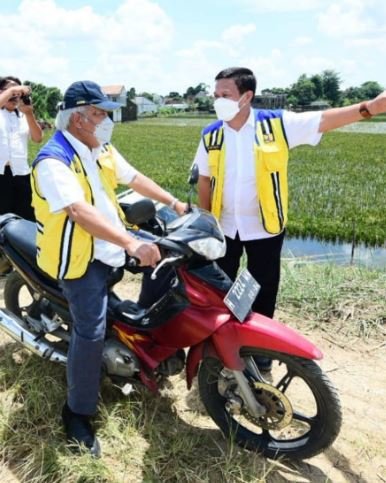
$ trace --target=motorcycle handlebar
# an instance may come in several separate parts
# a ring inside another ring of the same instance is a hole
[[[154,280],[157,278],[157,274],[160,269],[166,265],[172,264],[177,261],[183,259],[188,252],[186,249],[184,250],[181,245],[174,242],[170,240],[160,238],[154,242],[160,249],[162,254],[163,254],[162,258],[153,271],[151,275],[151,279]],[[127,256],[125,265],[128,270],[138,268],[140,267],[140,261],[138,258],[131,256]]]
[[[131,256],[129,256],[127,260],[126,265],[131,268],[139,267],[140,265],[140,260],[138,258]]]

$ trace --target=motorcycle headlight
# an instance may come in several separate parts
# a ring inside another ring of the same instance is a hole
[[[188,243],[188,246],[193,250],[200,255],[204,256],[207,260],[215,260],[224,256],[225,255],[226,247],[225,240],[220,241],[212,237],[195,240]]]

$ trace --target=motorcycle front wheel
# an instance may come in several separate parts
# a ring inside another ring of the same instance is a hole
[[[265,415],[256,418],[249,412],[232,371],[226,369],[218,359],[208,358],[202,361],[198,376],[199,392],[204,405],[210,416],[226,436],[234,439],[238,445],[250,450],[258,452],[269,458],[302,459],[312,457],[328,448],[336,438],[340,430],[342,418],[339,398],[336,390],[331,382],[314,361],[308,360],[279,353],[252,348],[243,348],[240,353],[246,363],[246,367],[252,367],[249,358],[253,360],[257,357],[269,357],[272,361],[272,370],[258,378],[247,369],[243,372],[258,402],[265,407]]]

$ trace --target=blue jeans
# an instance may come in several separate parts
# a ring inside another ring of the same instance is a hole
[[[67,361],[67,403],[73,412],[85,415],[92,415],[96,412],[100,383],[101,368],[106,326],[107,296],[107,279],[111,268],[99,261],[94,261],[89,266],[85,275],[78,279],[61,281],[61,287],[68,302],[73,323]]]

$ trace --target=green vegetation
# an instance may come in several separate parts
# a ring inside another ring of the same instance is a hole
[[[274,87],[262,90],[262,94],[283,95],[287,96],[287,104],[294,106],[302,107],[307,106],[316,101],[325,101],[331,106],[343,106],[353,104],[373,98],[380,94],[384,89],[378,82],[372,81],[367,81],[363,83],[358,87],[350,87],[341,91],[342,80],[339,73],[333,70],[324,70],[323,72],[309,76],[303,73],[294,84],[289,87],[283,88],[276,88]]]
[[[154,120],[136,122],[127,124],[117,125],[114,130],[113,143],[122,154],[137,168],[145,174],[151,177],[167,189],[182,198],[186,196],[188,171],[193,160],[200,136],[201,128],[206,123],[199,118],[197,125],[193,125],[187,120],[175,120],[169,122],[158,119]]]
[[[318,147],[299,147],[292,151],[289,165],[290,208],[289,235],[316,237],[325,240],[338,240],[362,242],[372,245],[382,245],[386,238],[386,213],[384,206],[386,191],[386,161],[385,154],[386,140],[385,135],[335,132],[326,134]]]
[[[48,87],[42,84],[28,81],[25,81],[24,84],[29,85],[31,89],[33,105],[34,106],[35,116],[39,119],[50,120],[56,116],[57,109],[57,105],[62,99],[62,95],[59,89],[55,87]]]
[[[289,176],[290,199],[288,232],[290,236],[309,236],[324,240],[331,240],[363,242],[370,245],[383,245],[386,238],[386,211],[384,207],[386,191],[386,137],[381,134],[369,134],[338,132],[325,134],[319,145],[315,147],[303,146],[290,151]],[[156,118],[141,121],[116,125],[112,142],[134,166],[182,199],[186,196],[188,172],[195,155],[202,127],[213,120],[208,118],[182,119],[163,119]],[[39,147],[31,145],[31,160]]]
[[[337,240],[362,242],[372,245],[382,245],[386,238],[386,213],[384,206],[386,191],[386,160],[385,156],[386,140],[384,135],[334,132],[326,134],[319,145],[315,147],[299,147],[291,152],[289,171],[290,203],[288,231],[289,235],[310,236],[325,240]],[[115,126],[114,142],[118,149],[139,169],[156,180],[178,196],[185,197],[187,175],[198,145],[201,128],[207,121],[201,119],[189,121],[185,119],[172,121],[152,120]]]
[[[291,314],[295,320],[300,321],[299,330],[304,331],[304,321],[308,319],[308,325],[320,328],[328,332],[367,338],[373,336],[385,334],[386,310],[386,272],[368,270],[360,267],[350,266],[343,267],[332,264],[298,263],[295,258],[283,261],[282,274],[282,279],[279,293],[278,308],[284,311],[286,318]]]

